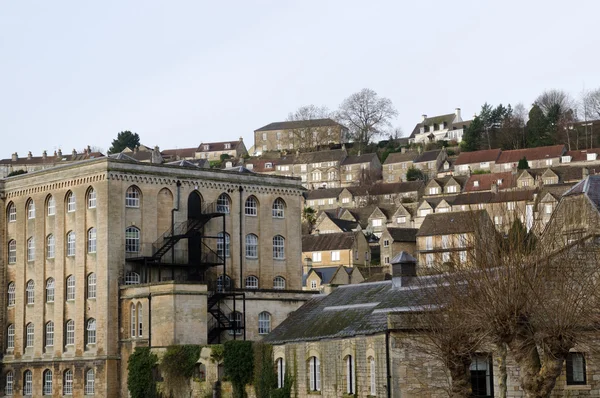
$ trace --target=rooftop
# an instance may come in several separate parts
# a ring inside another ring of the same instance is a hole
[[[254,131],[256,132],[263,131],[286,130],[304,128],[312,128],[330,126],[341,126],[340,124],[333,120],[329,118],[325,118],[323,119],[314,119],[308,120],[292,121],[274,122],[264,126]]]

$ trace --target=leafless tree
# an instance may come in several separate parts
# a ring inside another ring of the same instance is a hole
[[[600,88],[583,93],[583,110],[585,119],[587,120],[600,118]]]
[[[558,105],[563,112],[565,112],[570,109],[576,109],[575,102],[571,96],[566,92],[562,90],[553,89],[545,91],[536,98],[535,102],[547,116],[552,107]]]
[[[337,119],[349,128],[351,137],[358,146],[359,150],[368,145],[372,138],[385,133],[385,129],[391,126],[391,119],[397,116],[398,112],[388,98],[379,97],[377,93],[373,90],[365,88],[358,92],[351,95],[342,102],[337,113]]]
[[[321,119],[331,119],[333,115],[326,106],[316,106],[311,104],[302,106],[295,111],[288,114],[287,121],[291,121],[300,122],[298,126],[292,129],[284,131],[281,140],[282,146],[288,148],[292,146],[297,149],[304,151],[314,150],[333,142],[340,142],[341,138],[341,133],[340,128],[326,124],[316,124],[315,121]]]

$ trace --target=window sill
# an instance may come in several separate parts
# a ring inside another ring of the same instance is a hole
[[[565,390],[591,390],[592,386],[588,384],[579,384],[577,385],[567,385],[565,386]]]

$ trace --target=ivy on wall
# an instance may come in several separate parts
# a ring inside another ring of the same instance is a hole
[[[156,386],[156,381],[154,380],[153,371],[158,361],[158,357],[151,352],[150,348],[146,347],[136,347],[128,362],[128,377],[127,384],[132,398],[153,398],[157,397]]]
[[[227,375],[232,383],[233,389],[233,398],[245,398],[245,385],[251,383],[253,376],[253,367],[254,363],[252,342],[248,341],[232,340],[224,343],[224,367]]]

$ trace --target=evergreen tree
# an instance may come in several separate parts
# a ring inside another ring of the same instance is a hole
[[[481,137],[484,126],[483,127],[483,122],[479,116],[476,116],[474,119],[464,132],[462,141],[461,146],[462,151],[468,152],[472,151],[476,151],[480,149]]]
[[[534,105],[529,113],[529,119],[526,126],[526,143],[528,147],[537,147],[551,145],[555,142],[550,135],[548,129],[548,119],[544,114],[542,110],[538,105]]]
[[[528,161],[527,161],[526,157],[523,157],[523,158],[519,160],[517,168],[519,169],[517,170],[522,170],[529,169]]]
[[[109,155],[110,154],[118,153],[122,151],[126,148],[134,149],[136,147],[140,145],[140,138],[138,134],[130,131],[123,131],[117,134],[117,138],[112,141],[112,144],[108,151]]]

